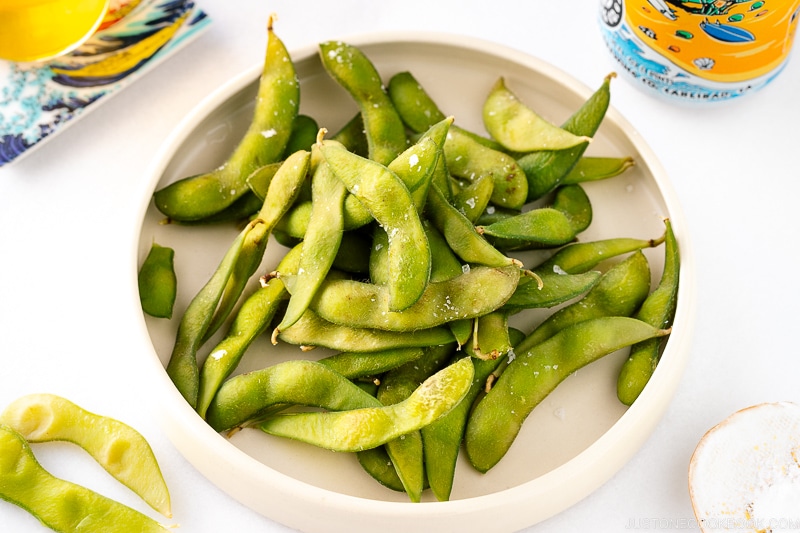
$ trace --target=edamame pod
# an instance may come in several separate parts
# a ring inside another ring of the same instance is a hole
[[[341,352],[317,361],[349,379],[354,379],[379,375],[407,363],[418,360],[426,352],[420,346],[410,348],[399,348],[367,353]]]
[[[524,152],[547,150],[561,150],[571,148],[579,144],[590,142],[591,139],[583,135],[576,135],[549,122],[525,104],[509,88],[501,76],[491,89],[484,103],[482,112],[484,124],[490,136],[509,151]]]
[[[575,165],[563,179],[561,182],[562,185],[582,183],[607,179],[618,176],[635,165],[633,157],[595,157],[585,156],[580,158]]]
[[[658,286],[647,298],[635,316],[653,326],[665,328],[671,326],[675,313],[680,274],[680,254],[678,244],[669,219],[665,219],[666,228],[664,269]],[[659,360],[662,341],[651,339],[632,346],[628,359],[623,363],[618,380],[617,391],[620,401],[626,405],[631,405],[639,396],[655,370]]]
[[[262,281],[261,287],[252,293],[241,305],[226,335],[210,352],[204,362],[200,373],[199,390],[196,410],[200,416],[204,417],[209,404],[222,383],[236,368],[247,349],[257,337],[265,331],[281,304],[288,296],[283,282],[273,277]],[[296,246],[285,255],[278,266],[285,271],[297,267],[302,249],[302,244]]]
[[[451,205],[438,186],[434,183],[429,190],[427,216],[434,227],[442,234],[454,253],[467,263],[496,267],[514,264],[521,266],[519,262],[507,256],[501,252],[480,235],[471,222],[464,215]]]
[[[536,266],[533,270],[540,275],[544,275],[548,273],[563,274],[577,274],[586,272],[597,267],[600,263],[613,257],[643,249],[657,246],[664,242],[664,235],[656,239],[614,238],[582,243],[571,243],[560,249],[548,259]]]
[[[273,32],[273,17],[270,16],[268,24],[268,40],[264,64],[260,79],[254,114],[247,132],[226,162],[216,169],[208,173],[182,179],[155,192],[154,199],[156,207],[169,218],[178,221],[197,221],[215,214],[225,209],[250,190],[245,181],[254,170],[266,164],[280,160],[292,131],[292,124],[299,110],[300,89],[293,63],[283,43]]]
[[[401,436],[420,429],[447,413],[461,401],[469,389],[474,373],[474,368],[469,358],[465,358],[448,366],[428,378],[405,400],[393,405],[336,412],[313,412],[278,415],[261,423],[258,427],[268,434],[297,440],[335,451],[355,452],[380,446]]]
[[[84,450],[115,479],[133,491],[155,510],[167,517],[171,517],[170,495],[154,453],[145,438],[133,428],[115,419],[92,413],[64,398],[51,394],[30,394],[13,401],[0,415],[0,423],[14,429],[27,441],[33,443],[56,441],[72,442]]]
[[[218,432],[226,431],[253,421],[258,418],[268,409],[277,405],[295,405],[312,406],[332,410],[347,410],[368,407],[378,407],[382,404],[374,397],[365,392],[346,378],[325,365],[313,361],[299,360],[292,360],[236,376],[225,381],[209,406],[207,413],[207,422]]]
[[[319,44],[320,56],[323,66],[333,79],[346,89],[355,101],[359,108],[369,148],[369,158],[380,164],[387,165],[406,148],[406,140],[405,129],[401,119],[385,91],[380,75],[367,57],[356,47],[340,41],[330,41]]]
[[[477,141],[457,126],[452,126],[444,146],[445,157],[450,173],[454,176],[468,180],[473,180],[487,175],[493,179],[494,185],[491,200],[494,205],[515,209],[519,209],[525,204],[528,193],[528,183],[523,169],[512,156],[491,148]]]
[[[330,322],[351,327],[375,329],[399,332],[433,328],[455,320],[478,317],[501,307],[514,292],[520,277],[520,269],[515,265],[498,268],[477,266],[455,278],[439,282],[429,283],[422,295],[415,304],[403,311],[391,311],[389,290],[384,286],[350,280],[327,280],[322,284],[310,306],[320,317]]]
[[[393,405],[405,400],[420,386],[422,382],[444,366],[448,361],[455,345],[445,345],[437,347],[428,348],[420,359],[397,368],[384,374],[377,392],[377,399],[384,405]],[[425,481],[422,438],[418,430],[404,435],[398,439],[388,441],[384,446],[402,482],[406,492],[412,502],[420,502]]]
[[[583,294],[592,288],[600,279],[601,273],[597,271],[589,271],[584,273],[574,274],[538,273],[542,285],[538,285],[530,278],[522,277],[514,293],[504,305],[503,308],[510,311],[519,311],[523,309],[542,308],[548,308],[556,306]]]
[[[666,335],[668,331],[655,328],[639,320],[626,317],[602,317],[581,322],[563,329],[545,341],[525,352],[517,353],[515,358],[505,369],[490,391],[478,402],[469,418],[465,436],[466,451],[469,461],[480,472],[486,472],[501,460],[514,441],[524,421],[533,409],[566,378],[575,371],[608,354],[646,339]]]
[[[512,157],[480,140],[473,134],[453,125],[450,129],[444,147],[445,158],[449,172],[456,176],[469,180],[485,176],[491,177],[494,183],[492,202],[496,205],[513,208],[520,208],[525,202],[528,192],[527,180],[523,171]],[[401,118],[414,132],[421,133],[446,117],[410,72],[401,72],[391,78],[389,84],[389,94]]]
[[[21,507],[39,520],[45,526],[60,533],[92,533],[98,531],[110,533],[127,533],[134,531],[145,533],[166,533],[170,530],[144,514],[89,489],[53,476],[37,461],[27,441],[10,427],[0,424],[0,498]]]
[[[483,392],[487,378],[503,359],[473,359],[474,377],[468,393],[458,405],[445,415],[425,427],[421,430],[425,460],[426,476],[432,492],[439,501],[449,501],[454,481],[457,459],[462,447],[464,431],[470,411],[475,401]],[[505,335],[510,339],[512,346],[524,339],[524,333],[510,327]],[[456,355],[455,361],[461,357]]]
[[[158,318],[171,318],[177,291],[177,280],[174,269],[174,250],[169,247],[161,246],[153,241],[150,251],[139,269],[138,278],[138,286],[142,310],[149,315]]]
[[[408,189],[392,171],[377,162],[362,158],[348,151],[338,144],[319,141],[320,152],[335,176],[341,180],[352,194],[360,199],[389,236],[388,259],[391,276],[388,285],[390,293],[390,311],[400,311],[409,307],[418,300],[427,285],[430,273],[430,250],[420,218]]]
[[[167,373],[181,394],[193,408],[196,407],[199,385],[199,369],[197,361],[197,352],[202,344],[226,285],[235,266],[247,235],[259,221],[250,223],[242,230],[229,248],[212,276],[190,303],[181,318],[176,335],[176,340],[166,368]]]
[[[263,204],[255,220],[257,222],[246,236],[217,308],[204,336],[203,343],[222,325],[241,298],[244,288],[262,262],[270,234],[277,223],[297,197],[306,178],[310,163],[311,156],[309,152],[300,150],[286,158],[271,181]]]
[[[532,152],[518,158],[517,162],[526,175],[528,187],[527,194],[527,201],[532,201],[541,198],[554,189],[564,178],[575,165],[589,146],[585,142],[566,150]],[[610,81],[616,75],[612,74],[605,78],[600,88],[593,93],[579,109],[562,124],[562,128],[574,134],[590,137],[594,136],[606,114],[610,101]]]
[[[341,242],[344,229],[343,208],[347,190],[343,183],[335,176],[327,164],[321,162],[312,178],[312,210],[298,266],[295,270],[297,276],[295,289],[292,293],[286,310],[282,319],[272,333],[273,344],[277,343],[277,336],[279,332],[295,323],[306,310],[315,293],[324,280],[334,261]],[[278,276],[282,275],[279,269]]]
[[[410,332],[394,332],[346,326],[335,324],[321,318],[311,310],[307,310],[301,318],[294,325],[280,333],[279,340],[307,349],[319,346],[341,351],[358,352],[368,352],[407,347],[423,347],[451,343],[454,339],[450,330],[444,327],[438,327],[421,329]]]
[[[601,276],[600,280],[579,300],[554,312],[542,322],[515,348],[519,351],[523,352],[542,342],[565,327],[588,319],[604,316],[632,316],[646,298],[650,290],[650,267],[642,251],[637,251],[613,266]]]

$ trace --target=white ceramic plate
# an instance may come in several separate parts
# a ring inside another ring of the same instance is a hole
[[[363,472],[352,455],[337,454],[245,429],[229,439],[208,427],[184,401],[164,372],[182,309],[212,273],[237,231],[231,227],[193,227],[158,224],[162,218],[149,201],[143,206],[138,258],[139,265],[153,241],[176,249],[176,268],[180,288],[173,320],[142,318],[143,334],[152,338],[153,383],[162,399],[159,412],[164,430],[185,456],[207,478],[247,506],[279,522],[304,531],[407,531],[420,525],[431,531],[516,531],[565,510],[608,480],[643,444],[663,414],[685,366],[693,324],[694,283],[691,254],[684,219],[670,184],[652,151],[631,127],[612,107],[591,146],[588,154],[635,157],[636,167],[619,178],[585,185],[594,206],[594,222],[581,238],[587,240],[619,236],[653,238],[663,234],[663,217],[670,216],[682,249],[682,278],[674,330],[656,373],[637,402],[627,410],[615,397],[616,374],[625,354],[615,353],[571,376],[531,414],[507,456],[485,476],[476,472],[463,459],[458,466],[451,502],[436,502],[429,494],[421,504],[411,504],[405,495],[383,488]],[[410,70],[445,112],[455,116],[457,125],[482,132],[481,105],[491,85],[501,76],[524,101],[556,124],[565,120],[602,82],[588,88],[555,68],[528,55],[487,42],[439,34],[391,34],[348,39],[367,54],[387,81],[394,72]],[[260,64],[212,94],[179,125],[153,164],[151,179],[153,190],[177,179],[212,168],[224,160],[249,122]],[[292,53],[302,86],[301,111],[314,117],[330,131],[335,131],[357,111],[349,96],[330,79],[319,63],[316,46]],[[266,338],[251,347],[239,368],[241,372],[291,358],[310,356],[289,345],[272,346]],[[663,247],[646,251],[655,281],[661,276]],[[264,268],[273,268],[285,249],[273,241],[268,246]],[[515,317],[515,325],[528,329],[541,317],[534,312]]]

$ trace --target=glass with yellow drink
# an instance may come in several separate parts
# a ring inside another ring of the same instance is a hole
[[[69,52],[77,47],[93,34],[103,20],[108,8],[109,0],[0,0],[0,59],[23,62],[49,59]]]
[[[600,24],[605,43],[623,71],[638,85],[674,100],[703,102],[732,100],[764,87],[778,75],[788,60],[793,43],[800,7],[800,0],[600,0]]]

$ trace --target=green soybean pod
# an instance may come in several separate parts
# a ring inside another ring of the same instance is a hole
[[[318,360],[319,363],[328,367],[349,379],[355,379],[383,374],[404,364],[418,360],[425,353],[425,349],[421,347],[390,349],[381,351],[365,353],[353,352],[341,352]]]
[[[196,407],[199,385],[199,369],[197,359],[197,353],[204,340],[205,336],[229,278],[235,266],[248,233],[262,222],[256,221],[248,224],[237,236],[209,280],[194,297],[183,314],[179,323],[175,342],[166,369],[167,373],[181,394],[193,408]]]
[[[494,187],[491,199],[493,204],[514,209],[519,209],[525,204],[528,193],[528,184],[524,170],[513,157],[503,152],[491,148],[475,140],[473,136],[466,134],[460,127],[452,126],[444,146],[444,151],[449,171],[452,175],[463,179],[470,180],[485,176],[491,176],[494,182]]]
[[[517,162],[526,175],[528,187],[526,200],[531,201],[541,198],[554,189],[564,178],[583,155],[589,144],[584,142],[574,147],[563,150],[552,150],[532,152],[517,158]],[[612,74],[605,78],[600,88],[595,91],[583,104],[579,109],[562,124],[562,128],[572,133],[589,137],[594,136],[606,114],[610,101],[610,81],[616,75]]]
[[[308,172],[311,156],[309,152],[300,150],[294,153],[283,162],[271,181],[264,202],[255,219],[256,223],[251,231],[247,233],[238,257],[227,281],[222,296],[204,335],[203,342],[212,336],[224,322],[239,301],[246,285],[262,262],[270,234],[277,223],[297,197]]]
[[[525,277],[521,278],[516,290],[503,306],[505,310],[516,312],[526,309],[554,307],[585,293],[593,287],[600,279],[601,273],[597,271],[588,271],[580,274],[569,274],[545,273],[537,274],[541,280],[541,285],[535,283],[533,279]]]
[[[422,133],[434,124],[445,119],[445,115],[409,71],[395,73],[390,79],[387,88],[389,96],[405,124],[414,132]]]
[[[665,219],[666,230],[664,270],[658,285],[645,301],[635,316],[653,326],[665,328],[670,327],[675,313],[680,273],[680,256],[679,247],[669,219]],[[623,363],[618,380],[617,391],[620,401],[626,405],[631,405],[639,396],[652,375],[659,361],[662,342],[649,340],[633,346],[627,360]]]
[[[603,274],[597,284],[593,287],[580,299],[558,310],[549,316],[542,322],[515,348],[522,353],[545,340],[565,327],[588,319],[604,316],[632,316],[650,292],[650,268],[647,260],[641,251],[637,251],[613,266]]]
[[[158,318],[171,318],[177,291],[177,280],[174,268],[174,250],[169,247],[159,245],[153,242],[149,251],[138,272],[138,286],[142,310],[149,315]]]
[[[370,449],[357,452],[356,455],[359,463],[368,474],[382,485],[397,492],[405,492],[405,488],[387,451],[383,445]]]
[[[381,380],[377,393],[377,399],[384,405],[392,405],[407,399],[422,382],[444,366],[448,361],[455,345],[445,345],[426,349],[424,355],[419,359],[386,373]],[[406,492],[412,502],[420,502],[425,480],[422,437],[419,431],[414,431],[387,442],[384,446],[402,482]]]
[[[381,164],[387,165],[406,148],[406,137],[404,125],[394,106],[386,93],[381,77],[368,57],[359,48],[340,41],[330,41],[319,44],[320,57],[324,68],[353,98],[359,108],[369,149],[369,158]]]
[[[369,157],[369,145],[365,134],[363,121],[360,112],[354,115],[345,125],[331,136],[332,140],[339,142],[349,150],[363,157]]]
[[[514,292],[520,277],[520,269],[514,265],[503,267],[491,267],[475,266],[455,278],[429,284],[417,302],[403,311],[392,311],[390,305],[390,293],[385,286],[344,279],[329,279],[322,284],[310,306],[312,310],[322,318],[330,322],[350,327],[401,332],[410,332],[444,325],[454,320],[475,318],[500,308]]]
[[[494,180],[489,176],[484,176],[478,178],[464,186],[459,188],[454,194],[452,203],[459,211],[463,213],[468,220],[475,222],[486,209],[490,202],[494,187]]]
[[[622,237],[579,243],[571,243],[561,248],[548,259],[537,265],[533,270],[540,275],[545,275],[549,273],[562,274],[577,274],[587,272],[595,268],[604,261],[620,255],[657,246],[664,242],[664,235],[656,239],[642,239]]]
[[[427,203],[428,207],[425,213],[432,224],[444,237],[454,253],[467,263],[498,267],[513,264],[521,265],[518,261],[505,255],[486,240],[475,228],[468,218],[452,205],[438,186],[434,183],[430,189]]]
[[[397,311],[407,308],[417,301],[427,285],[430,273],[430,250],[420,218],[408,189],[396,175],[384,166],[374,161],[362,158],[348,151],[338,144],[320,140],[319,146],[322,155],[336,177],[340,179],[354,196],[358,197],[389,236],[388,259],[391,276],[388,285],[390,292],[390,310]]]
[[[179,180],[155,192],[154,199],[156,207],[170,219],[181,221],[197,221],[215,214],[225,209],[250,190],[245,180],[254,170],[266,164],[280,160],[292,131],[292,125],[299,109],[300,89],[292,60],[282,41],[274,34],[272,15],[268,23],[268,40],[263,69],[261,74],[253,117],[246,133],[225,163],[211,172]]]
[[[490,90],[482,109],[483,122],[489,134],[507,150],[519,152],[528,152],[546,150],[561,150],[571,148],[579,144],[589,142],[591,139],[583,135],[576,135],[551,123],[525,104],[506,86],[505,79],[501,77]]]
[[[608,179],[620,175],[630,168],[634,166],[635,163],[633,158],[629,156],[623,157],[597,157],[585,156],[580,158],[576,164],[564,178],[561,182],[562,185],[577,184]]]
[[[540,245],[553,247],[563,245],[574,240],[576,236],[573,226],[569,218],[563,211],[550,207],[541,207],[526,211],[512,217],[494,223],[487,226],[479,226],[475,228],[480,234],[506,241],[510,240],[527,244],[534,242]]]
[[[27,441],[10,427],[0,424],[0,498],[20,507],[36,517],[44,526],[61,533],[91,533],[97,531],[112,533],[126,533],[132,531],[147,533],[166,533],[170,530],[147,516],[131,508],[84,487],[53,476],[37,461]]]
[[[115,479],[130,489],[154,509],[166,517],[171,517],[170,495],[155,455],[147,441],[138,431],[126,424],[112,418],[92,413],[64,398],[51,394],[30,394],[14,400],[0,415],[0,423],[12,428],[29,442],[67,441],[75,444],[84,450]]]
[[[307,310],[294,325],[280,333],[279,340],[292,344],[298,345],[305,350],[322,347],[340,351],[357,352],[371,352],[398,348],[421,347],[451,343],[455,340],[450,330],[445,327],[438,327],[421,329],[410,332],[396,332],[346,326],[332,323],[321,318],[311,310]]]
[[[325,365],[314,361],[300,360],[291,360],[233,377],[224,382],[211,403],[207,412],[207,421],[216,431],[221,432],[255,421],[269,409],[281,405],[295,405],[312,406],[332,410],[347,410],[365,407],[377,407],[382,405],[376,398],[365,392],[345,377]]]
[[[248,186],[255,196],[261,200],[256,211],[260,209],[266,196],[269,186],[274,176],[283,163],[282,161],[264,165],[256,169],[248,176],[246,181]]]
[[[467,394],[459,404],[448,413],[422,429],[423,449],[425,460],[426,475],[429,485],[437,500],[446,501],[450,499],[454,480],[457,461],[463,442],[464,431],[469,413],[475,401],[484,391],[487,378],[503,359],[472,359],[474,367],[474,379]],[[509,328],[506,335],[514,346],[524,338],[524,333],[514,328]],[[464,356],[456,355],[453,362]]]
[[[477,138],[477,136],[454,125],[450,129],[444,148],[448,169],[451,174],[471,181],[478,177],[489,176],[495,181],[491,201],[496,205],[519,209],[526,201],[528,184],[524,172],[512,157]],[[421,133],[446,117],[410,72],[401,72],[391,77],[388,87],[390,97],[402,119],[414,132]]]
[[[440,370],[424,381],[407,399],[392,405],[335,412],[311,412],[277,415],[257,425],[261,430],[272,435],[293,439],[335,451],[354,452],[377,447],[408,433],[419,430],[448,412],[460,402],[468,391],[474,375],[474,368],[470,358],[465,358]]]
[[[260,287],[246,298],[238,310],[225,336],[209,353],[204,362],[200,371],[198,397],[196,410],[200,416],[204,418],[208,406],[222,383],[236,369],[244,354],[253,341],[265,331],[281,304],[288,296],[283,282],[275,277],[263,281]],[[296,246],[285,255],[277,267],[285,271],[297,267],[302,249],[302,244]]]
[[[578,184],[571,185],[561,185],[556,190],[552,206],[553,208],[562,212],[566,215],[572,227],[573,231],[577,236],[588,228],[593,218],[593,211],[590,199],[583,188]]]
[[[284,159],[297,151],[310,151],[316,140],[319,128],[317,121],[312,117],[302,114],[298,114],[293,120],[291,133],[284,150]]]
[[[506,368],[490,390],[476,405],[470,416],[465,435],[467,458],[479,472],[487,472],[503,458],[514,441],[524,421],[533,409],[570,374],[610,353],[650,338],[666,335],[668,331],[655,328],[637,319],[626,317],[603,317],[588,320],[566,327],[545,341],[522,353],[517,353],[515,358]]]
[[[328,164],[319,164],[312,178],[312,210],[298,266],[293,270],[297,275],[296,288],[292,293],[286,310],[281,321],[275,328],[272,335],[273,343],[277,343],[277,336],[279,332],[295,323],[305,311],[332,266],[339,248],[344,230],[343,207],[347,190],[343,183],[335,177]]]

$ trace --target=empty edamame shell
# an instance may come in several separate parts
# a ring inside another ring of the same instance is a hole
[[[691,459],[689,470],[689,492],[699,527],[703,532],[734,531],[738,533],[780,530],[800,526],[800,409],[800,405],[788,402],[760,404],[738,411],[707,432],[700,441]]]

